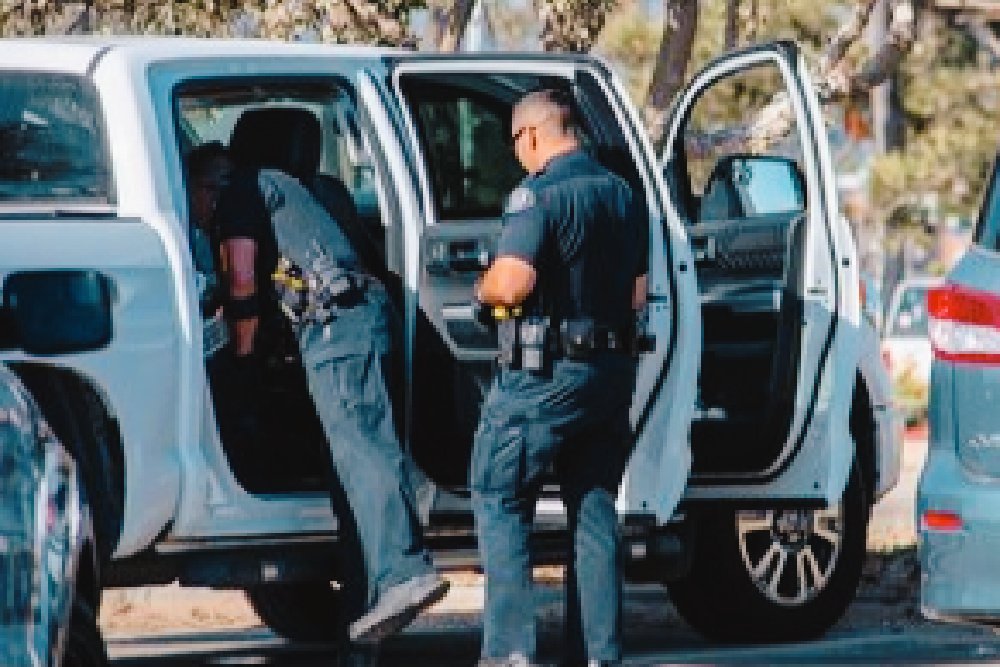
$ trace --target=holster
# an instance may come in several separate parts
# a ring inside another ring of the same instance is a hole
[[[499,349],[498,362],[501,366],[515,370],[541,372],[550,367],[552,359],[550,324],[548,318],[533,316],[504,319],[497,323],[498,341]]]
[[[364,301],[365,290],[369,287],[369,277],[332,268],[320,271],[304,271],[301,267],[285,257],[281,257],[272,277],[278,299],[284,313],[294,325],[312,322],[324,324],[335,318],[339,310],[352,308]]]

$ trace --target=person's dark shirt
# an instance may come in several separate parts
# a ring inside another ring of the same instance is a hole
[[[498,256],[511,256],[527,261],[538,273],[538,283],[526,304],[556,318],[591,317],[601,323],[613,326],[626,325],[632,321],[632,298],[636,279],[648,270],[648,226],[645,208],[625,180],[609,171],[581,149],[555,157],[537,174],[527,176],[509,198],[498,247]]]

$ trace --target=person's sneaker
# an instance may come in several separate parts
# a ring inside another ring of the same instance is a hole
[[[444,597],[449,587],[449,582],[436,572],[411,578],[390,588],[381,596],[374,607],[350,626],[349,635],[352,642],[377,642],[400,631],[411,622],[425,609]]]

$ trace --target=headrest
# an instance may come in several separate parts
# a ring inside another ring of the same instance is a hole
[[[321,147],[321,129],[319,121],[313,113],[306,109],[294,107],[266,107],[245,110],[238,119],[230,139],[230,153],[234,161],[241,166],[272,168],[281,170],[304,181],[310,181],[318,171]]]

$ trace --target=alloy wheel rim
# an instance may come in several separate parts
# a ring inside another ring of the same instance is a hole
[[[768,601],[785,606],[804,605],[817,597],[827,586],[839,560],[843,539],[843,513],[840,504],[827,509],[741,510],[736,512],[735,525],[742,561],[751,580]]]

